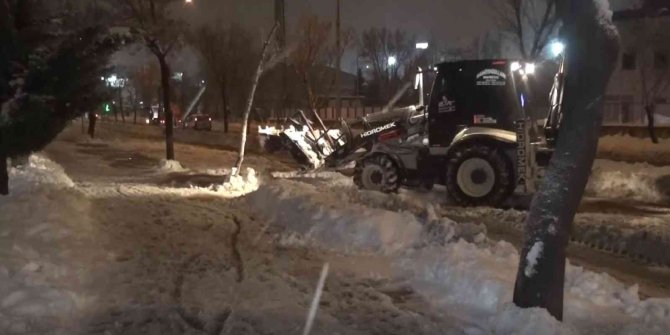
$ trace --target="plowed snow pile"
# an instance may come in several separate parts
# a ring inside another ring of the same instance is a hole
[[[169,160],[163,159],[159,162],[158,171],[161,172],[165,173],[176,172],[181,172],[185,170],[182,166],[181,163],[175,160]]]
[[[446,314],[469,326],[452,330],[458,333],[479,334],[665,334],[670,325],[670,299],[652,299],[640,301],[636,286],[627,287],[605,274],[598,274],[573,266],[568,266],[566,277],[566,314],[564,323],[557,322],[543,310],[537,309],[522,310],[514,306],[511,302],[519,255],[511,244],[505,242],[493,243],[476,238],[473,244],[464,240],[436,239],[428,232],[435,229],[434,214],[416,216],[408,212],[371,208],[348,198],[346,192],[330,192],[325,182],[320,187],[293,181],[279,180],[261,186],[258,191],[249,195],[250,205],[278,225],[286,229],[284,242],[356,253],[358,251],[383,253],[394,259],[394,267],[397,275],[408,280],[412,287],[434,305],[445,309]],[[437,222],[447,236],[452,236],[450,223]],[[334,177],[333,186],[341,187],[340,177]]]
[[[349,251],[371,251],[388,253],[406,249],[418,242],[421,226],[414,216],[405,212],[394,212],[357,205],[337,206],[347,203],[345,194],[329,192],[312,185],[286,180],[279,180],[274,183],[262,185],[258,191],[249,195],[250,203],[274,222],[299,235],[302,243],[315,243],[321,246]]]
[[[53,331],[50,326],[62,326],[71,316],[88,303],[88,299],[57,284],[77,277],[77,271],[60,260],[67,251],[67,246],[77,242],[72,237],[73,229],[88,229],[87,209],[88,203],[79,192],[73,189],[73,183],[60,166],[40,156],[31,156],[28,166],[10,169],[10,195],[0,199],[0,330],[3,334],[22,333],[44,334]],[[31,320],[41,320],[39,325],[46,328],[34,328],[31,324]]]
[[[587,195],[608,198],[623,198],[647,202],[658,203],[662,203],[670,201],[670,166],[660,167],[653,166],[645,163],[634,163],[636,164],[618,162],[607,160],[596,160],[592,172],[587,189]]]

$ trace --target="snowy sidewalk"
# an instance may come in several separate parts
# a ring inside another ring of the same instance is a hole
[[[32,156],[30,167],[11,171],[12,195],[0,199],[1,225],[0,263],[0,334],[298,334],[302,329],[318,275],[324,262],[333,262],[314,327],[314,334],[432,334],[454,327],[453,323],[404,284],[386,275],[383,257],[350,256],[311,248],[295,247],[281,242],[284,235],[257,215],[258,209],[249,206],[247,202],[204,189],[141,184],[145,172],[133,164],[114,164],[102,159],[87,159],[88,153],[78,152],[75,145],[55,143],[59,159],[67,160],[73,175],[68,177],[59,165],[39,156]],[[360,261],[375,267],[361,268]],[[110,152],[99,152],[103,157]]]

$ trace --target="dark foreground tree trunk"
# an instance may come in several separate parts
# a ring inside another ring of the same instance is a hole
[[[648,122],[647,121],[647,126],[650,138],[654,144],[658,144],[659,142],[658,138],[655,131],[654,117],[655,111],[655,107],[657,107],[653,104],[649,104],[644,107],[646,114]]]
[[[563,317],[563,296],[565,269],[565,252],[573,219],[583,194],[595,156],[602,119],[603,95],[618,56],[618,36],[611,20],[604,17],[599,0],[558,0],[557,12],[563,23],[561,37],[566,43],[566,80],[563,104],[564,113],[555,153],[539,190],[534,196],[526,222],[526,239],[521,255],[514,293],[514,303],[521,307],[542,307],[559,320]]]
[[[161,86],[163,105],[165,116],[165,129],[166,151],[166,160],[175,160],[173,137],[174,122],[171,108],[170,95],[170,70],[165,57],[161,55],[157,55],[159,61],[161,72]]]
[[[88,112],[88,117],[89,121],[88,128],[88,134],[91,139],[94,138],[95,132],[96,123],[97,119],[97,116],[95,112]]]
[[[8,181],[9,181],[7,161],[7,156],[4,152],[0,152],[0,195],[8,195],[9,193],[9,188]]]

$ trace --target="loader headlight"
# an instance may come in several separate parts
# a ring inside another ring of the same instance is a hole
[[[515,72],[521,69],[521,64],[518,62],[512,62],[511,65],[511,71],[514,72]]]
[[[555,41],[550,44],[550,50],[554,57],[557,57],[563,53],[565,49],[565,44],[559,41]]]
[[[535,64],[533,63],[527,63],[525,66],[525,74],[530,75],[531,75],[535,73]]]

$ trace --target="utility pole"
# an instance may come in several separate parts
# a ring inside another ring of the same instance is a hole
[[[285,0],[275,0],[275,23],[279,24],[277,35],[277,43],[280,49],[280,53],[284,51],[286,47],[286,27],[285,4]],[[280,109],[282,113],[284,112],[287,107],[288,94],[289,90],[287,88],[287,76],[288,66],[286,58],[282,61],[281,82],[282,80],[280,95]]]
[[[336,0],[337,7],[336,10],[336,68],[335,78],[336,98],[336,107],[338,119],[342,117],[342,113],[341,109],[342,105],[341,100],[341,85],[340,81],[341,63],[342,52],[341,43],[341,25],[340,0]]]

